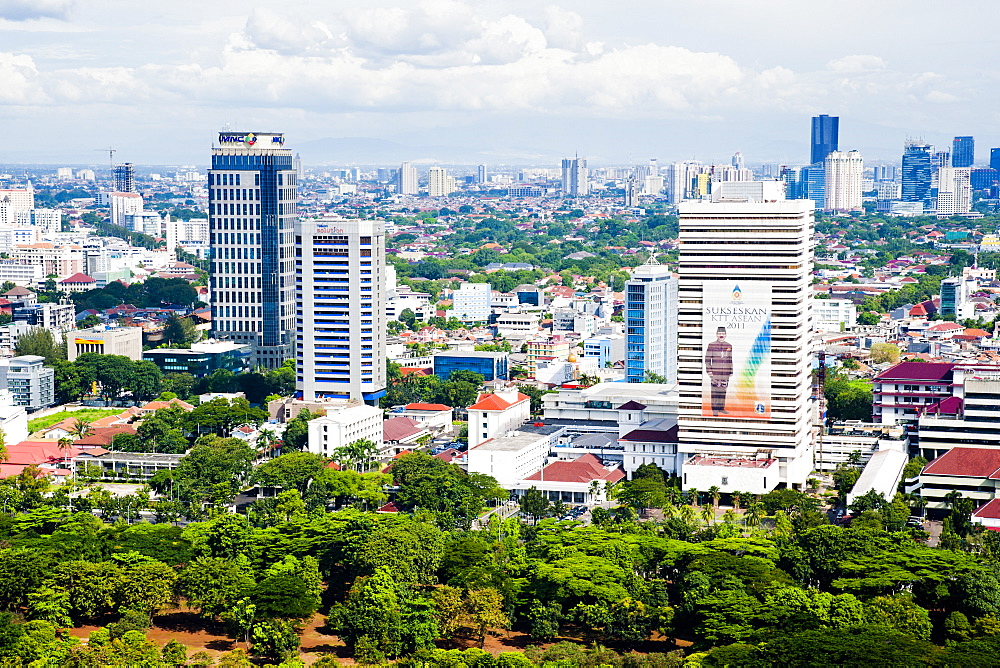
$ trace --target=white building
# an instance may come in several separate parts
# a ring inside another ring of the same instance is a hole
[[[716,460],[759,462],[774,459],[773,474],[754,473],[772,489],[781,482],[793,487],[805,483],[812,468],[810,361],[811,303],[809,292],[812,264],[813,210],[809,200],[788,200],[768,203],[716,203],[692,202],[679,204],[680,219],[678,373],[680,387],[678,448],[699,468],[685,486],[705,489],[706,475],[725,492],[746,488],[733,485],[735,464],[721,464]],[[773,466],[754,463],[751,468],[771,471]]]
[[[143,211],[143,200],[141,195],[137,193],[123,192],[108,193],[108,200],[110,208],[110,222],[115,225],[122,227],[127,227],[126,216],[133,215]]]
[[[547,462],[550,451],[555,447],[559,437],[565,430],[559,427],[542,427],[544,428],[519,431],[514,431],[482,443],[474,445],[470,442],[467,458],[468,473],[482,473],[494,477],[500,485],[506,489],[514,489],[524,480],[544,467]]]
[[[296,356],[298,376],[297,387],[306,401],[321,397],[346,398],[375,402],[386,388],[385,364],[386,326],[384,299],[385,234],[382,223],[377,221],[329,218],[325,219],[300,220],[295,229],[297,253],[295,291],[297,314]]]
[[[18,215],[34,209],[34,191],[30,184],[27,188],[21,189],[0,189],[0,225],[8,225],[16,223]]]
[[[713,202],[728,201],[755,201],[759,202],[776,201],[785,199],[785,190],[786,184],[782,181],[728,181],[713,184],[711,195]]]
[[[431,167],[428,171],[428,195],[431,197],[441,197],[446,196],[455,191],[456,187],[454,178],[449,176],[445,168],[437,167]]]
[[[17,405],[12,394],[5,389],[0,388],[0,428],[3,432],[4,439],[6,444],[12,444],[19,443],[27,439],[29,435],[27,413],[24,406]]]
[[[19,226],[34,226],[39,234],[47,234],[56,233],[61,231],[63,210],[59,209],[31,209],[17,213],[16,224]],[[21,243],[33,243],[34,241],[29,242],[18,242]]]
[[[530,399],[515,388],[506,388],[490,393],[483,393],[479,395],[477,402],[468,408],[468,440],[470,448],[489,440],[515,430],[528,421],[530,414]]]
[[[814,299],[812,303],[815,326],[816,331],[827,332],[849,331],[857,325],[857,308],[853,301],[846,299]]]
[[[828,154],[824,162],[825,176],[825,186],[824,207],[826,211],[839,212],[862,211],[862,184],[864,172],[864,163],[861,155],[856,149],[848,152],[834,151]]]
[[[397,177],[397,193],[404,195],[414,195],[418,194],[418,180],[416,167],[412,166],[410,162],[406,161],[401,164]]]
[[[589,194],[589,179],[586,159],[576,157],[572,158],[567,158],[562,160],[561,174],[562,180],[562,190],[563,194],[573,197],[585,196]]]
[[[11,358],[0,358],[0,387],[5,387],[13,397],[14,403],[18,406],[22,406],[29,411],[35,411],[55,404],[55,392],[54,369],[44,366],[44,358],[36,355],[25,355]]]
[[[486,322],[489,318],[491,310],[492,286],[488,283],[464,283],[453,294],[453,304],[452,315],[459,320],[465,322]]]
[[[945,217],[956,214],[968,213],[972,206],[972,193],[969,168],[941,167],[937,170],[938,191],[936,209],[936,214],[940,217]]]
[[[383,437],[382,431],[383,415],[381,410],[361,403],[343,402],[329,402],[324,404],[325,415],[308,421],[308,442],[307,449],[311,453],[329,457],[339,448],[359,440],[370,440],[381,450]]]
[[[39,229],[27,223],[18,225],[0,226],[0,252],[9,254],[17,245],[30,245],[35,244],[38,240]],[[22,213],[19,217],[23,217]]]
[[[93,353],[124,356],[136,361],[143,360],[143,348],[142,337],[143,331],[141,327],[116,327],[105,325],[99,325],[86,329],[69,331],[66,335],[67,359],[72,362],[76,360],[79,355],[86,353]]]
[[[678,410],[678,392],[676,384],[633,383],[606,382],[580,389],[572,388],[559,388],[542,396],[544,418],[545,422],[576,423],[580,431],[592,431],[619,434],[622,417],[619,411],[621,406],[636,402],[645,406],[642,419],[652,421],[666,419],[676,423]]]
[[[439,434],[452,431],[453,425],[453,412],[451,407],[441,404],[419,403],[406,404],[404,409],[392,412],[393,416],[407,417],[414,420],[434,434]]]
[[[168,214],[163,224],[165,237],[167,241],[167,248],[172,251],[179,247],[200,257],[206,257],[210,242],[210,231],[208,219],[194,219],[186,221],[178,220],[172,220]]]

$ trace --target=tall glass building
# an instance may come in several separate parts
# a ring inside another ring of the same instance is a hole
[[[294,304],[294,225],[298,217],[296,179],[292,151],[284,147],[284,136],[277,133],[221,132],[213,149],[209,181],[209,218],[212,270],[211,283],[214,337],[253,345],[253,364],[271,368],[279,366],[293,356]]]
[[[626,381],[632,383],[643,383],[648,371],[664,378],[666,383],[677,383],[677,281],[667,266],[659,265],[652,256],[647,263],[637,268],[626,283],[626,295],[625,312],[627,339],[626,364]]]
[[[905,145],[902,160],[902,192],[901,197],[902,201],[915,202],[924,202],[930,198],[932,182],[931,157],[932,146],[919,140],[908,140]]]
[[[957,136],[953,139],[952,162],[951,167],[972,167],[975,161],[974,141],[974,137],[970,136]]]
[[[823,163],[828,154],[839,149],[839,117],[823,115],[812,118],[811,141],[811,164]]]

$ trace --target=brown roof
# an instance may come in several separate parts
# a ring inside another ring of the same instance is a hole
[[[986,478],[1000,478],[1000,449],[965,447],[956,447],[931,462],[924,469],[921,474]]]
[[[608,471],[596,456],[588,453],[572,461],[556,461],[546,466],[539,472],[527,477],[527,480],[580,483],[588,483],[594,480],[606,480],[610,482],[616,482],[625,477],[625,473],[619,468]]]

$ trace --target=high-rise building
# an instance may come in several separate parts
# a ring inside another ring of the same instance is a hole
[[[295,273],[297,388],[307,402],[322,397],[362,400],[368,403],[376,403],[386,389],[385,360],[385,236],[383,223],[370,220],[329,218],[302,220],[296,222]]]
[[[821,162],[801,168],[801,186],[803,199],[813,200],[815,207],[822,207],[825,202],[825,186],[826,182],[825,169],[825,163]]]
[[[638,201],[638,194],[639,188],[634,174],[631,174],[626,177],[623,187],[623,205],[626,207],[633,207],[637,205]]]
[[[449,176],[446,169],[439,167],[431,167],[428,171],[428,195],[431,197],[442,197],[451,194],[455,189],[455,181],[453,177]]]
[[[742,153],[738,151],[734,153],[731,161],[731,165],[736,168],[742,170],[744,167],[744,159]]]
[[[483,184],[487,182],[488,178],[487,165],[481,164],[477,166],[476,180],[475,178],[476,184]]]
[[[677,383],[677,280],[666,265],[658,265],[653,254],[648,261],[635,269],[630,279],[626,283],[626,302],[625,307],[627,344],[626,359],[626,381],[632,383],[641,383],[647,380],[647,372],[663,378],[666,383]]]
[[[812,417],[810,357],[813,208],[806,200],[788,200],[771,202],[686,202],[679,205],[680,242],[678,308],[679,451],[685,459],[682,466],[683,486],[704,489],[716,484],[723,493],[751,488],[768,491],[783,483],[790,487],[804,485],[812,469]]]
[[[227,131],[219,134],[217,147],[213,147],[211,168],[208,174],[212,272],[211,284],[213,328],[215,337],[253,346],[253,365],[276,367],[293,356],[292,337],[295,321],[294,302],[294,225],[298,217],[297,183],[291,150],[284,147],[284,135],[277,133],[248,133]]]
[[[932,177],[931,172],[931,146],[921,140],[907,140],[904,146],[904,153],[902,159],[902,191],[901,200],[908,202],[923,202],[929,199],[931,192]]]
[[[417,169],[408,162],[403,162],[397,174],[397,193],[405,195],[415,195],[419,193],[418,188]]]
[[[938,191],[936,203],[936,215],[941,216],[947,216],[966,213],[970,211],[972,204],[972,191],[970,179],[970,168],[943,167],[938,170]]]
[[[563,194],[573,197],[587,196],[589,192],[588,172],[586,159],[576,157],[572,158],[567,158],[562,160],[562,190]]]
[[[675,204],[690,197],[693,189],[693,182],[697,175],[703,173],[707,168],[699,162],[688,161],[669,164],[667,168],[667,190],[669,203]]]
[[[0,189],[0,225],[7,225],[15,223],[18,215],[24,212],[31,211],[34,207],[34,190],[30,184],[28,187],[23,189]]]
[[[113,166],[114,188],[115,192],[124,193],[132,193],[136,192],[134,182],[134,167],[131,162]]]
[[[1000,148],[990,148],[990,168],[996,170],[1000,173]]]
[[[35,227],[39,233],[46,234],[55,233],[60,231],[62,226],[62,217],[63,213],[61,209],[30,209],[30,210],[18,213],[16,219],[17,225],[25,225]]]
[[[300,154],[296,153],[293,159],[293,169],[295,170],[297,178],[300,181],[304,179],[304,168],[302,159]]]
[[[974,136],[956,136],[953,140],[953,144],[951,166],[957,168],[972,167],[975,161]]]
[[[848,152],[834,151],[827,156],[824,163],[825,179],[824,210],[834,212],[846,212],[863,210],[862,184],[864,173],[864,163],[861,155],[856,149]]]
[[[811,133],[811,153],[810,164],[822,163],[830,152],[838,150],[839,146],[839,117],[823,115],[812,118]]]
[[[488,283],[464,283],[453,294],[453,308],[451,315],[463,322],[486,322],[489,318],[492,308],[492,286]]]
[[[115,225],[128,228],[126,218],[137,214],[143,211],[144,203],[141,195],[134,192],[114,192],[108,194],[108,198],[111,222]]]

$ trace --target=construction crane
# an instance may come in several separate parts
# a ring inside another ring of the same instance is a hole
[[[113,157],[114,153],[119,152],[111,146],[105,149],[93,149],[95,150],[108,152],[109,156],[109,165],[113,170],[114,164]]]

